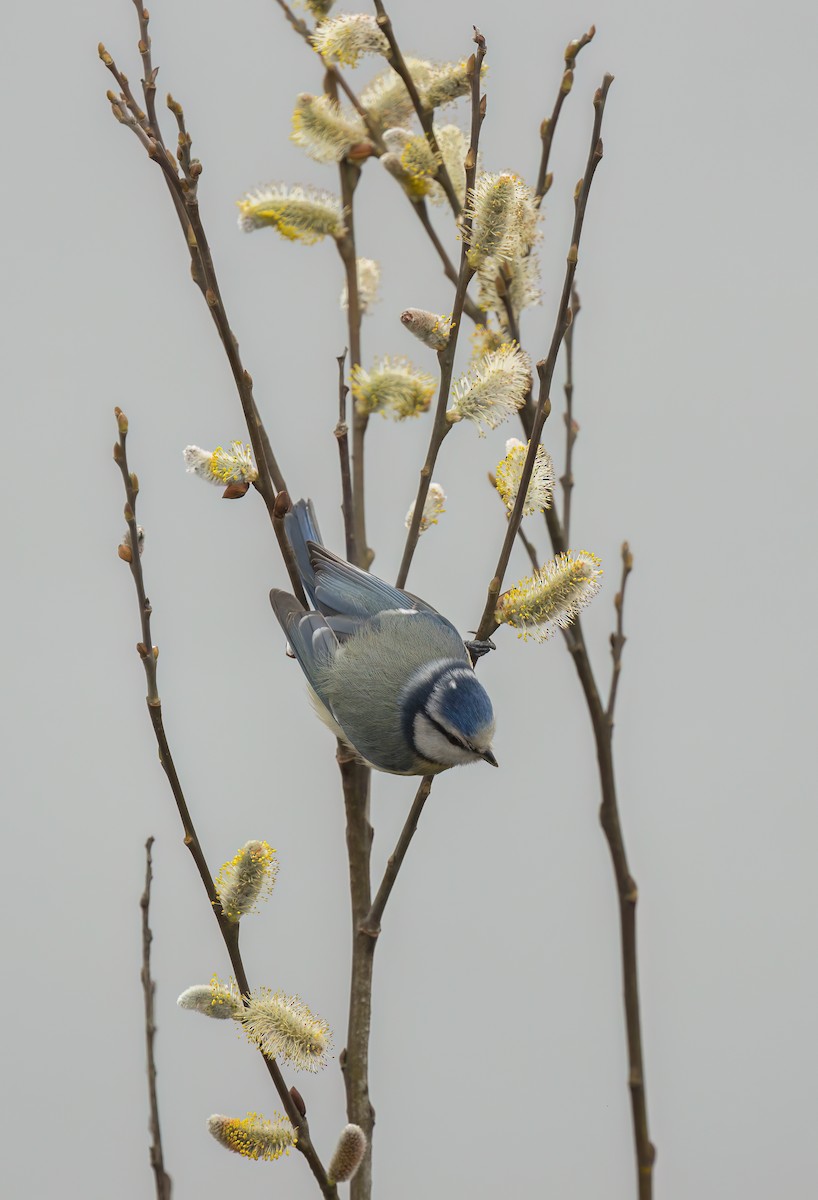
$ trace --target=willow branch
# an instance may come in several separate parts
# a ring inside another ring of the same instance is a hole
[[[566,434],[565,467],[560,480],[563,491],[563,524],[566,542],[570,540],[571,499],[574,483],[572,466],[573,458],[573,450],[579,428],[573,417],[573,343],[575,323],[581,308],[579,295],[574,287],[571,300],[572,320],[565,336],[565,347],[566,369],[564,388],[566,405],[564,415]]]
[[[475,272],[468,260],[468,243],[471,230],[471,217],[467,212],[464,216],[460,267],[452,315],[452,326],[447,345],[438,354],[440,369],[440,380],[436,410],[425,462],[421,469],[416,499],[396,584],[400,589],[405,586],[419,537],[424,507],[440,447],[452,426],[446,415],[457,344],[468,286]],[[487,49],[482,33],[475,29],[474,38],[478,50],[470,59],[471,87],[471,139],[465,162],[466,168],[466,195],[474,187],[480,131],[485,114],[485,97],[480,97],[481,68]]]
[[[116,408],[119,437],[114,447],[114,458],[121,472],[126,495],[125,515],[131,543],[120,547],[120,556],[129,562],[139,604],[142,641],[136,646],[144,667],[148,689],[147,704],[162,767],[167,777],[184,831],[184,838],[198,871],[229,956],[234,976],[243,996],[249,995],[251,989],[239,948],[239,926],[224,915],[172,756],[163,722],[162,708],[157,686],[156,666],[159,648],[152,644],[151,631],[152,608],[146,596],[140,555],[136,514],[136,500],[139,490],[137,477],[129,471],[126,447],[128,423],[124,413]],[[276,1061],[261,1054],[263,1061],[297,1136],[297,1149],[304,1156],[326,1200],[337,1200],[337,1189],[328,1179],[324,1168],[311,1140],[308,1123],[291,1095]]]
[[[201,163],[190,155],[191,140],[187,130],[181,105],[168,95],[168,106],[175,116],[179,128],[178,159],[166,148],[154,113],[154,122],[137,104],[126,78],[104,46],[100,43],[99,56],[122,88],[118,98],[112,91],[108,93],[114,117],[133,131],[151,159],[160,167],[181,222],[191,260],[191,274],[206,302],[223,344],[242,408],[255,458],[259,468],[258,490],[262,496],[272,522],[276,491],[286,490],[285,480],[274,455],[254,399],[252,377],[244,367],[240,356],[238,343],[231,329],[217,279],[208,241],[199,210],[198,181],[202,171]],[[290,578],[296,597],[304,599],[299,574],[290,572]],[[140,37],[140,52],[150,57],[150,46],[143,51],[144,40]],[[135,0],[140,22],[148,20]],[[278,538],[283,557],[287,561],[284,543]],[[156,68],[151,67],[151,82],[155,83]]]
[[[548,172],[550,153],[557,124],[563,104],[573,85],[573,69],[576,58],[583,47],[591,41],[596,33],[593,24],[588,31],[579,38],[569,43],[564,56],[566,67],[550,118],[545,118],[541,124],[540,133],[542,144],[541,157],[535,192],[535,205],[539,208],[545,195],[551,186],[552,179]]]
[[[346,836],[349,870],[352,928],[352,945],[349,1010],[346,1046],[340,1057],[346,1092],[348,1121],[362,1127],[367,1137],[367,1149],[362,1163],[351,1182],[351,1200],[370,1200],[372,1189],[372,1139],[375,1121],[375,1113],[369,1092],[369,1050],[372,1010],[372,985],[375,941],[361,932],[361,926],[371,908],[371,874],[370,863],[373,832],[370,820],[370,791],[371,771],[357,759],[355,754],[339,740],[337,758],[341,774],[346,816]]]
[[[633,557],[628,542],[623,542],[621,549],[622,570],[620,587],[614,599],[616,615],[616,627],[610,639],[612,658],[612,675],[608,702],[606,708],[606,717],[608,722],[612,727],[621,667],[622,653],[626,640],[623,629],[625,590],[628,577],[633,568]]]
[[[339,163],[342,202],[344,207],[346,233],[335,241],[345,269],[347,289],[347,314],[351,373],[361,362],[361,312],[357,272],[354,214],[354,193],[361,174],[357,166],[345,160]],[[352,517],[355,537],[356,565],[368,569],[374,556],[367,543],[365,507],[365,439],[369,418],[366,411],[360,411],[353,403],[352,418]]]
[[[339,414],[334,434],[338,443],[342,494],[342,513],[344,520],[346,554],[348,562],[357,563],[357,554],[353,514],[354,510],[353,506],[348,437],[347,408],[346,402],[349,389],[345,384],[344,367],[347,351],[345,350],[337,359],[339,375]]]
[[[151,1137],[150,1160],[155,1179],[157,1200],[171,1200],[173,1182],[165,1170],[163,1154],[156,1081],[155,1048],[155,983],[151,977],[150,949],[153,935],[149,924],[149,911],[152,876],[152,862],[151,849],[155,839],[151,835],[145,843],[146,867],[144,890],[140,899],[142,943],[142,966],[140,975],[144,999],[146,1050],[150,1119],[149,1126]]]
[[[578,616],[563,634],[579,678],[591,719],[599,770],[602,799],[600,821],[608,845],[615,877],[618,900],[627,1045],[629,1062],[628,1085],[630,1093],[639,1200],[652,1200],[655,1149],[650,1139],[647,1113],[638,975],[636,924],[637,886],[629,868],[619,814],[613,759],[613,715],[621,666],[621,655],[625,640],[622,626],[625,584],[633,564],[628,544],[624,543],[622,549],[622,581],[616,602],[617,626],[611,640],[613,671],[607,707],[603,704],[590,662],[581,621]],[[553,552],[559,554],[569,549],[558,511],[553,507],[544,512]]]
[[[459,280],[459,271],[452,263],[435,230],[430,218],[425,200],[419,199],[412,204],[441,261],[445,275],[456,287]],[[481,310],[467,292],[464,301],[464,312],[476,325],[485,325],[487,320],[486,313]]]
[[[537,364],[539,392],[536,410],[531,425],[528,450],[520,479],[518,491],[495,572],[488,588],[486,602],[476,636],[477,642],[486,640],[498,626],[494,618],[497,601],[522,516],[542,430],[551,410],[550,387],[560,347],[571,321],[570,302],[578,259],[578,252],[587,203],[595,171],[604,153],[600,134],[606,98],[614,76],[606,74],[594,98],[595,115],[589,153],[585,171],[575,190],[575,215],[561,298],[548,355]]]
[[[367,915],[359,928],[361,932],[376,940],[379,935],[381,919],[412,839],[416,831],[420,816],[430,793],[434,776],[424,776],[415,797],[393,853],[389,857],[382,881]]]
[[[373,0],[377,15],[377,23],[387,40],[390,52],[389,59],[391,66],[401,79],[409,95],[421,126],[438,165],[435,176],[445,193],[456,219],[462,211],[462,204],[455,192],[438,143],[434,129],[434,111],[424,104],[418,92],[416,85],[406,64],[394,33],[391,20],[384,8],[382,0]]]

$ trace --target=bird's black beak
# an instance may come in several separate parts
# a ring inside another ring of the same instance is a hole
[[[499,765],[492,751],[489,749],[481,755],[482,759],[494,767],[498,767]]]

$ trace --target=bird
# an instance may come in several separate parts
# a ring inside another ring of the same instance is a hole
[[[285,517],[285,529],[310,608],[286,591],[274,588],[269,594],[273,611],[306,678],[317,715],[370,768],[397,775],[435,775],[456,765],[482,761],[498,767],[491,745],[496,723],[490,698],[476,676],[466,646],[454,625],[421,599],[395,587],[335,555],[323,545],[311,500],[297,500]]]

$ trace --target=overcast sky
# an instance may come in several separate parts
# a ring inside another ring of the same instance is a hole
[[[240,406],[158,171],[110,114],[96,44],[102,38],[136,85],[140,70],[129,0],[14,5],[4,18],[4,385],[6,460],[4,617],[6,982],[3,1193],[12,1197],[140,1200],[153,1192],[147,1152],[138,904],[145,837],[155,835],[154,965],[157,982],[159,1088],[167,1160],[179,1196],[307,1199],[318,1194],[299,1154],[273,1165],[245,1163],[211,1141],[206,1117],[280,1108],[259,1058],[226,1027],[175,1008],[179,992],[229,968],[159,766],[145,706],[136,602],[128,569],[117,559],[123,497],[111,456],[115,403],[127,410],[145,556],[168,737],[213,868],[250,838],[267,838],[282,862],[275,896],[241,934],[251,980],[300,994],[334,1028],[335,1056],[321,1077],[297,1077],[325,1161],[346,1118],[337,1056],[345,1041],[349,925],[343,816],[332,738],[316,722],[269,608],[267,590],[286,581],[262,506],[254,495],[235,505],[184,472],[181,449],[243,437]],[[469,54],[472,22],[488,39],[483,166],[536,179],[540,121],[553,107],[565,43],[596,22],[558,129],[543,238],[544,304],[526,316],[522,339],[535,357],[548,346],[568,242],[573,188],[586,158],[594,90],[606,70],[615,74],[578,268],[574,544],[602,557],[606,581],[586,620],[595,670],[606,686],[620,541],[635,551],[615,737],[623,827],[640,894],[638,923],[648,1102],[660,1200],[810,1195],[818,1177],[815,733],[816,186],[814,61],[818,20],[813,6],[685,3],[392,0],[391,13],[405,52],[446,60]],[[474,765],[438,780],[387,911],[376,958],[372,1063],[376,1196],[396,1200],[536,1195],[625,1200],[635,1196],[615,888],[598,817],[598,788],[590,724],[562,641],[523,645],[506,629],[480,672],[498,711],[497,771]],[[342,550],[334,426],[336,358],[346,343],[340,263],[332,245],[290,246],[270,232],[239,235],[234,200],[267,179],[337,187],[336,169],[312,163],[288,138],[295,94],[322,88],[319,66],[270,1],[156,0],[151,21],[160,86],[183,101],[203,171],[200,199],[228,311],[292,493],[314,497],[328,545]],[[446,514],[420,544],[409,585],[466,631],[475,628],[503,532],[502,509],[486,484],[513,426],[481,439],[462,426],[446,441],[435,476],[450,495]],[[405,306],[451,311],[452,290],[392,179],[369,162],[359,192],[358,251],[382,262],[382,302],[364,326],[363,358],[404,353],[428,371],[436,361],[399,326]],[[369,524],[377,572],[394,579],[430,420],[399,426],[375,419],[369,440]],[[376,876],[393,846],[414,790],[410,781],[378,776],[373,801]],[[562,461],[561,366],[544,442]],[[434,219],[452,255],[459,249],[443,210]],[[544,529],[531,517],[528,530],[545,560]]]

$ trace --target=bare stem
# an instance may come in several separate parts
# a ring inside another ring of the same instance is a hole
[[[573,449],[578,433],[578,427],[573,416],[573,343],[575,323],[581,308],[579,296],[574,286],[571,300],[572,320],[565,336],[566,371],[564,389],[566,405],[564,415],[566,434],[565,467],[560,480],[563,490],[563,524],[566,541],[570,540],[571,499],[574,483],[572,467],[573,457]]]
[[[420,816],[430,793],[434,776],[424,776],[415,797],[393,853],[389,857],[383,878],[369,912],[359,928],[360,932],[374,939],[379,936],[381,919],[412,839],[416,831]]]
[[[396,583],[400,589],[405,586],[419,537],[424,508],[434,468],[440,448],[451,427],[446,415],[457,344],[468,286],[474,274],[467,257],[468,238],[471,228],[471,219],[467,212],[462,220],[464,225],[460,267],[452,315],[452,327],[446,347],[437,355],[440,366],[440,380],[436,410],[426,458],[421,470],[413,514]],[[480,131],[485,114],[485,97],[480,98],[480,83],[481,69],[486,51],[485,38],[475,29],[474,39],[478,50],[470,59],[472,94],[470,147],[466,157],[466,192],[474,188]]]
[[[356,541],[353,516],[354,508],[352,495],[346,402],[349,388],[345,385],[344,366],[347,350],[337,358],[339,374],[339,414],[334,433],[338,443],[342,493],[342,512],[344,520],[346,554],[348,562],[357,563]]]
[[[355,165],[344,160],[339,165],[342,198],[345,214],[346,233],[336,243],[345,270],[347,287],[347,314],[351,372],[361,363],[361,313],[357,271],[354,218],[354,193],[361,173]],[[368,413],[359,411],[353,403],[352,424],[352,515],[355,537],[356,565],[368,570],[374,556],[367,543],[365,508],[365,437],[368,425]]]
[[[498,626],[494,616],[497,600],[520,523],[543,427],[551,411],[550,388],[559,350],[571,320],[570,303],[586,206],[595,170],[602,158],[601,126],[607,94],[614,77],[606,73],[594,99],[595,116],[586,170],[575,191],[575,215],[561,298],[548,355],[537,364],[539,380],[539,396],[529,435],[529,446],[514,507],[508,522],[507,530],[494,575],[488,587],[486,602],[476,636],[477,642],[486,640]]]
[[[552,180],[548,172],[550,153],[557,124],[562,106],[573,85],[573,69],[576,58],[582,48],[591,41],[595,33],[593,24],[588,31],[579,38],[569,43],[564,56],[566,67],[555,102],[551,117],[543,120],[540,131],[542,144],[541,157],[535,193],[535,204],[539,208],[545,195],[550,188]]]
[[[138,550],[138,529],[136,519],[136,499],[138,492],[138,481],[128,468],[126,445],[128,422],[121,410],[116,408],[119,438],[114,448],[114,458],[122,474],[126,496],[125,515],[130,535],[130,547],[122,546],[120,556],[129,561],[139,603],[142,640],[136,647],[143,664],[148,688],[147,705],[159,752],[160,761],[169,783],[184,831],[184,840],[195,863],[227,950],[235,979],[243,996],[249,995],[250,986],[239,949],[239,925],[227,919],[219,902],[212,875],[203,852],[171,753],[163,723],[162,708],[157,686],[156,667],[158,652],[151,639],[151,605],[146,597],[140,556]],[[326,1200],[337,1200],[337,1189],[328,1179],[324,1168],[310,1138],[308,1122],[297,1106],[275,1060],[261,1056],[297,1136],[297,1148],[304,1156]]]
[[[617,628],[612,637],[613,674],[607,708],[603,705],[591,665],[580,619],[576,618],[569,629],[565,630],[565,641],[575,666],[590,715],[597,754],[602,798],[600,820],[612,860],[618,897],[627,1045],[629,1062],[628,1086],[630,1092],[639,1200],[651,1200],[655,1148],[650,1140],[645,1089],[637,956],[636,923],[637,885],[630,871],[625,849],[618,806],[613,760],[613,716],[624,641],[622,626],[625,583],[633,563],[628,544],[624,542],[622,550],[622,582],[615,606],[617,610]],[[553,551],[556,555],[567,550],[567,540],[557,511],[553,507],[544,512]]]
[[[140,899],[142,940],[142,966],[140,975],[144,1000],[147,1069],[150,1116],[149,1127],[151,1137],[150,1160],[155,1179],[157,1200],[171,1200],[173,1182],[165,1170],[163,1154],[156,1080],[155,1049],[155,983],[151,977],[150,950],[153,935],[149,924],[149,911],[152,876],[152,860],[151,851],[154,839],[151,835],[145,843],[146,867],[144,890]]]
[[[202,171],[201,163],[190,155],[191,139],[186,127],[183,108],[168,95],[168,106],[176,118],[179,131],[177,159],[165,146],[153,106],[156,70],[152,66],[145,84],[147,113],[142,111],[129,88],[128,81],[104,46],[100,43],[99,56],[121,87],[120,97],[108,92],[114,116],[134,132],[150,157],[160,168],[173,200],[184,233],[191,260],[191,275],[203,296],[216,326],[226,353],[244,415],[255,458],[259,468],[258,492],[262,495],[272,522],[276,491],[286,490],[285,480],[274,455],[254,399],[252,378],[243,365],[239,352],[239,346],[228,321],[198,203],[198,181]],[[140,51],[143,56],[143,66],[150,63],[150,47],[142,35],[147,29],[147,17],[138,0],[134,0],[140,22]],[[296,595],[300,600],[303,596],[299,575],[290,571],[290,579]],[[278,539],[286,562],[285,546]]]
[[[370,820],[370,772],[344,744],[339,740],[337,757],[341,774],[346,814],[346,835],[349,869],[352,925],[352,952],[348,1025],[346,1046],[340,1058],[346,1088],[348,1121],[362,1127],[367,1137],[367,1150],[363,1161],[351,1183],[351,1200],[370,1200],[372,1189],[372,1137],[376,1118],[369,1091],[369,1047],[372,1007],[372,980],[375,942],[360,930],[371,907],[371,884],[370,861],[373,832]]]
[[[612,727],[621,667],[622,653],[626,640],[623,630],[623,625],[625,590],[628,577],[633,568],[633,557],[628,542],[624,542],[621,549],[622,571],[620,588],[615,597],[614,603],[616,612],[616,627],[610,639],[612,658],[612,675],[609,695],[605,716]]]

